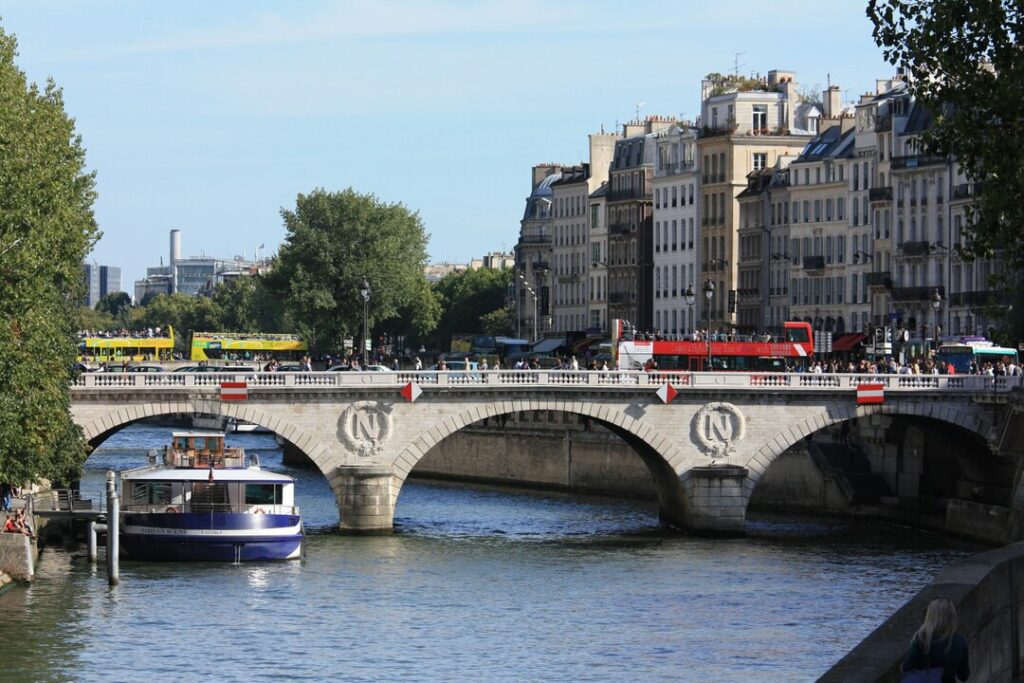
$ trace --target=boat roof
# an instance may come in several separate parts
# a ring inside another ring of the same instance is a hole
[[[201,437],[205,438],[210,437],[217,437],[224,438],[224,432],[212,431],[194,431],[180,432],[176,431],[172,433],[172,438],[185,437]]]
[[[175,469],[161,467],[124,475],[124,479],[132,481],[177,481],[204,482],[210,479],[210,469],[186,468]],[[294,483],[294,479],[282,474],[257,469],[239,468],[226,468],[222,469],[214,469],[213,482],[243,482],[276,483],[281,484]]]

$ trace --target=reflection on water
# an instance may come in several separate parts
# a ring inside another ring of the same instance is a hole
[[[332,533],[338,518],[333,496],[319,472],[285,468],[271,436],[239,435],[229,440],[259,454],[264,466],[293,475],[309,536],[303,561],[252,565],[122,563],[122,585],[109,590],[103,572],[87,565],[83,548],[46,550],[34,585],[0,595],[8,643],[17,634],[18,647],[5,649],[4,681],[213,680],[223,681],[320,680],[750,680],[809,680],[822,672],[950,561],[968,552],[930,535],[848,521],[769,517],[752,520],[748,538],[722,541],[693,538],[660,530],[655,509],[635,503],[408,483],[401,493],[393,536],[350,537]],[[86,497],[100,498],[106,469],[119,470],[143,464],[145,449],[168,442],[169,428],[136,426],[117,434],[89,459],[83,486]]]

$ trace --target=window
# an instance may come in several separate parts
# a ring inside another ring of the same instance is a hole
[[[768,108],[766,104],[754,104],[752,108],[752,128],[755,133],[763,132],[766,133],[768,125],[767,118]]]
[[[282,488],[280,485],[268,484],[245,484],[245,503],[248,505],[280,505],[282,502]]]
[[[761,170],[766,168],[767,162],[767,153],[753,153],[753,170]]]

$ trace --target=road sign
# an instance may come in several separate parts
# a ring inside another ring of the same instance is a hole
[[[247,400],[247,382],[222,382],[220,385],[220,399],[223,401],[232,401]]]
[[[402,387],[401,392],[402,397],[410,403],[416,401],[422,393],[422,390],[417,383],[410,382]]]
[[[884,385],[880,383],[873,383],[869,384],[858,384],[856,392],[856,402],[858,405],[871,404],[880,404],[884,403]]]
[[[677,390],[668,383],[666,383],[659,388],[656,393],[659,399],[661,399],[663,403],[667,404],[671,402],[678,394]]]

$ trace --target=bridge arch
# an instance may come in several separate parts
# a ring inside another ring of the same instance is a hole
[[[879,405],[865,405],[857,406],[852,404],[834,405],[819,413],[790,425],[787,429],[768,440],[745,464],[748,474],[745,486],[749,495],[770,464],[792,446],[827,427],[849,420],[867,418],[874,415],[919,417],[934,420],[955,426],[973,434],[981,439],[985,439],[993,422],[984,417],[983,412],[977,409],[953,409],[942,403],[924,400],[895,400]]]
[[[393,496],[396,501],[403,485],[416,465],[436,446],[462,429],[486,419],[499,418],[504,415],[537,411],[549,411],[581,416],[600,424],[621,438],[638,454],[652,476],[662,519],[671,524],[682,526],[687,502],[679,475],[690,466],[689,460],[677,444],[659,432],[640,416],[634,417],[622,410],[602,404],[554,399],[532,399],[528,400],[498,400],[475,404],[447,417],[420,434],[400,452],[394,461],[395,489]]]
[[[274,412],[264,410],[257,406],[223,402],[215,400],[183,400],[179,401],[138,403],[115,407],[101,415],[80,424],[84,438],[91,447],[95,448],[113,434],[130,424],[149,418],[186,414],[197,414],[239,419],[259,425],[281,436],[307,455],[326,478],[334,465],[322,440],[314,437],[287,420],[283,420]]]

